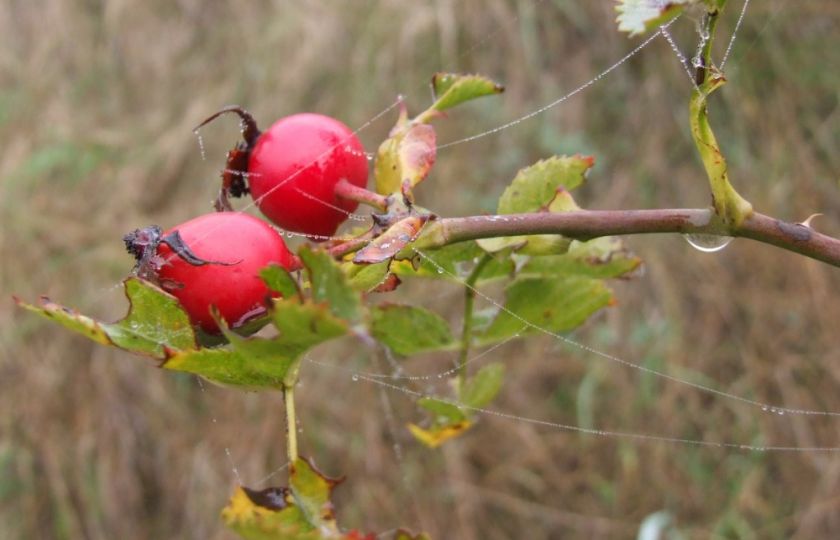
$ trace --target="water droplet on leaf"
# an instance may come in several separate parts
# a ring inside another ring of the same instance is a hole
[[[684,237],[691,246],[700,251],[710,253],[719,251],[725,248],[734,238],[730,236],[726,236],[706,234],[685,234]]]

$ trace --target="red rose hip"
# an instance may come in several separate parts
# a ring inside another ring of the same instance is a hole
[[[179,300],[194,325],[211,334],[217,334],[221,331],[210,313],[211,306],[215,306],[227,324],[234,328],[266,312],[267,300],[276,294],[269,290],[259,276],[260,270],[272,263],[292,270],[296,264],[295,257],[287,248],[280,234],[264,221],[246,214],[231,212],[220,212],[201,216],[174,227],[162,234],[156,227],[139,230],[126,236],[126,243],[129,249],[138,259],[138,275],[153,279]]]
[[[253,117],[241,107],[231,106],[219,111],[202,122],[196,130],[225,113],[236,113],[240,118],[243,140],[228,153],[226,166],[222,175],[222,185],[216,204],[216,210],[232,210],[228,197],[240,197],[250,192],[256,204],[265,216],[284,229],[304,234],[317,241],[334,235],[336,230],[358,206],[357,197],[347,192],[366,188],[368,173],[367,157],[360,141],[346,125],[335,119],[319,114],[303,113],[281,118],[265,132],[260,131]]]
[[[273,222],[285,229],[311,235],[332,236],[338,227],[358,206],[357,202],[341,198],[336,195],[336,185],[343,179],[358,187],[367,187],[368,165],[365,151],[359,140],[347,126],[337,120],[323,115],[304,113],[282,118],[260,135],[251,151],[248,168],[248,180],[252,196],[260,210]]]

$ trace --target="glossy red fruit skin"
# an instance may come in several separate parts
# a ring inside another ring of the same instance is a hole
[[[273,263],[290,270],[294,267],[295,259],[278,232],[267,223],[250,215],[231,212],[205,214],[164,232],[165,236],[177,230],[186,246],[200,259],[227,263],[195,266],[176,255],[168,245],[160,244],[157,253],[164,262],[157,272],[161,287],[177,298],[188,314],[193,324],[210,334],[218,334],[220,331],[210,312],[210,307],[215,306],[228,325],[234,328],[265,311],[267,300],[276,295],[269,290],[259,276],[259,270]]]
[[[303,113],[282,118],[261,134],[250,154],[248,173],[250,191],[257,205],[264,215],[283,229],[314,236],[315,241],[334,235],[338,227],[357,207],[359,203],[336,197],[335,186],[343,177],[358,187],[367,187],[368,165],[363,145],[347,126],[335,119],[317,114]]]

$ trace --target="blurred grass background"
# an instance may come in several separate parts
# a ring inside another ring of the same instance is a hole
[[[32,300],[42,293],[94,315],[115,318],[126,309],[118,283],[132,266],[119,241],[123,232],[152,222],[167,227],[210,209],[225,152],[238,135],[235,120],[219,121],[204,130],[206,162],[190,129],[223,104],[242,103],[266,126],[280,116],[305,110],[336,116],[355,129],[404,94],[413,112],[429,103],[428,77],[436,70],[476,71],[506,83],[507,93],[466,106],[438,124],[440,142],[477,133],[534,110],[588,80],[636,45],[614,29],[614,3],[561,0],[312,0],[301,2],[6,0],[0,12],[0,281],[5,298],[0,308],[0,539],[231,538],[217,517],[238,478],[251,487],[284,463],[281,397],[198,386],[193,378],[163,373],[128,355],[98,347],[12,307],[10,293]],[[349,476],[336,495],[342,526],[380,531],[403,525],[443,538],[628,538],[653,512],[666,511],[684,538],[836,538],[840,530],[840,455],[808,452],[762,454],[587,436],[490,417],[439,452],[418,447],[402,425],[422,417],[407,397],[354,381],[343,372],[307,363],[299,396],[303,448],[328,474]],[[792,407],[840,411],[840,270],[743,239],[716,255],[701,254],[676,237],[632,237],[628,243],[647,262],[644,276],[617,284],[619,305],[598,316],[574,336],[584,343],[656,369],[756,400]],[[578,201],[594,209],[707,205],[706,183],[686,126],[689,82],[666,42],[660,39],[610,76],[557,108],[493,136],[441,151],[433,177],[417,192],[421,204],[447,216],[488,212],[516,169],[554,153],[594,153],[598,163]],[[736,187],[763,212],[794,221],[822,211],[816,228],[840,235],[840,48],[840,4],[833,1],[753,0],[726,71],[731,83],[712,100],[712,114]],[[837,419],[772,415],[606,362],[549,339],[534,338],[505,346],[487,358],[506,361],[510,377],[495,407],[512,414],[591,427],[713,441],[800,446],[840,446]],[[377,371],[387,368],[352,341],[317,350],[317,360]],[[442,285],[418,282],[405,291],[459,320],[459,290]],[[394,120],[393,112],[359,134],[369,151],[374,150]],[[440,355],[410,360],[408,368],[423,374],[447,369],[451,357]],[[693,22],[684,18],[671,29],[688,55],[695,40]],[[718,40],[719,59],[741,3],[731,0]],[[267,483],[284,483],[282,471]]]

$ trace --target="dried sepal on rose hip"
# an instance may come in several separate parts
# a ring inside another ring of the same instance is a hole
[[[240,116],[244,140],[229,152],[220,193],[216,205],[217,210],[231,209],[228,197],[239,197],[250,192],[259,210],[273,222],[284,229],[308,235],[315,240],[323,240],[334,235],[337,229],[358,206],[358,202],[341,196],[342,185],[350,190],[367,187],[368,165],[364,147],[352,131],[340,121],[324,115],[308,113],[297,114],[279,119],[266,132],[261,132],[252,116],[241,107],[233,106],[219,111],[200,124],[196,130],[224,113],[233,112]]]
[[[209,334],[218,334],[220,330],[211,313],[211,306],[215,306],[221,317],[232,328],[237,328],[266,313],[269,298],[277,295],[269,289],[259,276],[260,270],[273,263],[290,271],[300,266],[297,259],[288,249],[279,233],[266,222],[244,213],[223,212],[203,215],[176,226],[165,232],[156,226],[135,230],[124,237],[127,249],[136,258],[135,275],[154,282],[177,298],[189,316],[193,324]]]

